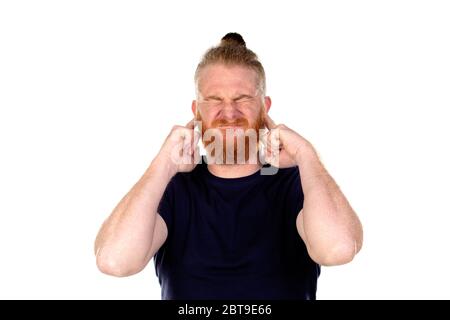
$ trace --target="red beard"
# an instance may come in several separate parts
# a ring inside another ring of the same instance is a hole
[[[231,122],[224,119],[217,119],[212,122],[211,126],[207,126],[202,122],[202,141],[205,148],[215,141],[215,137],[214,135],[205,142],[204,137],[205,132],[209,129],[216,129],[220,130],[219,126],[229,126],[238,127],[244,131],[250,129],[254,130],[256,141],[248,136],[246,134],[243,138],[244,147],[238,150],[238,139],[235,135],[231,137],[227,135],[229,129],[222,129],[221,132],[223,137],[222,144],[222,164],[238,164],[239,156],[241,153],[241,158],[247,163],[251,158],[252,154],[258,159],[258,148],[260,136],[259,135],[259,130],[264,128],[264,114],[262,109],[252,126],[246,118],[238,118]],[[215,158],[216,151],[214,147],[213,148],[210,155]],[[202,117],[198,114],[198,121],[202,121]],[[230,163],[230,158],[233,159],[233,163]],[[228,155],[228,163],[227,160],[227,153]]]

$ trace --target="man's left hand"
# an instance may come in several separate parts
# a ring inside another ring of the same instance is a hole
[[[311,151],[315,152],[310,142],[294,131],[283,124],[276,124],[265,112],[265,124],[268,129],[267,139],[263,139],[266,149],[265,158],[266,162],[276,167],[281,168],[292,167],[298,165],[302,154],[310,153]]]

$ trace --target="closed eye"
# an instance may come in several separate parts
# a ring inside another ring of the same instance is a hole
[[[207,97],[203,100],[207,102],[210,101],[221,101],[223,100],[219,97],[215,96],[209,96]]]
[[[213,96],[209,96],[204,99],[203,98],[202,104],[205,104],[207,106],[220,106],[223,100],[219,97]]]
[[[252,101],[254,97],[249,95],[241,95],[234,99],[235,102],[243,102]]]

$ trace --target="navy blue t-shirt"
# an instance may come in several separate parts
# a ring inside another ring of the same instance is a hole
[[[248,176],[236,178],[223,178],[213,175],[208,169],[206,164],[203,160],[191,173],[177,173],[168,184],[159,205],[158,212],[167,224],[168,236],[166,241],[154,257],[156,271],[162,290],[162,299],[315,299],[317,279],[321,268],[309,257],[304,243],[298,233],[296,226],[296,218],[303,205],[303,195],[298,167],[279,169],[275,175],[261,175],[260,170]]]

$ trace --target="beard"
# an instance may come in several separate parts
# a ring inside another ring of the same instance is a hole
[[[210,126],[206,125],[198,113],[197,121],[202,121],[202,142],[207,152],[207,159],[213,159],[212,163],[221,164],[231,164],[258,163],[259,150],[260,130],[264,128],[264,112],[262,108],[255,120],[251,121],[243,117],[234,119],[232,122],[225,119],[215,119]],[[233,128],[225,129],[224,126],[235,127]],[[215,140],[220,138],[220,142]]]

